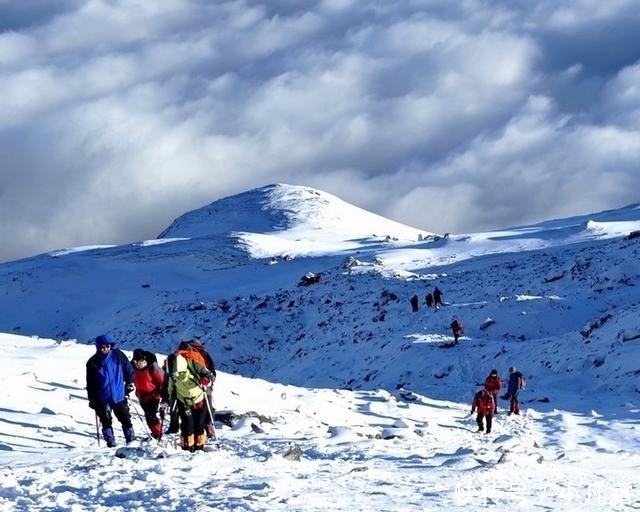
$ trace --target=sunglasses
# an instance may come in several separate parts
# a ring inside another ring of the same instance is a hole
[[[101,345],[100,350],[109,350],[111,349],[111,345],[109,344],[103,344],[105,345]]]

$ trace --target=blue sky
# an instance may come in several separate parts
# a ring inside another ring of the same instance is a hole
[[[519,2],[380,1],[336,0],[296,2],[278,1],[78,1],[62,0],[19,2],[0,0],[0,153],[0,238],[0,262],[64,247],[101,243],[118,243],[153,238],[181,213],[251,188],[279,182],[318,187],[370,211],[431,232],[472,232],[625,206],[638,200],[640,148],[640,42],[640,15],[635,1],[599,2],[595,0]]]

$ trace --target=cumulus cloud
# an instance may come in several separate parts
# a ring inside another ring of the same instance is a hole
[[[303,184],[323,189],[359,206],[431,232],[471,232],[618,207],[638,201],[640,148],[640,94],[637,87],[640,64],[640,15],[635,0],[510,2],[463,2],[402,0],[374,4],[352,0],[318,0],[301,5],[277,0],[168,0],[161,2],[109,0],[33,0],[28,3],[0,0],[0,149],[3,171],[0,175],[0,261],[74,245],[121,243],[155,237],[178,215],[222,197],[273,182]]]

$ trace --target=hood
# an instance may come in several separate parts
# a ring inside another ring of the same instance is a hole
[[[102,345],[104,345],[108,344],[112,346],[112,350],[115,347],[116,343],[114,339],[110,333],[106,333],[100,335],[96,337],[94,341],[96,349],[99,350]]]

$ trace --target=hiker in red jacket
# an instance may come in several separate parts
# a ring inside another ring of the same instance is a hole
[[[140,348],[136,348],[133,353],[132,362],[134,369],[134,376],[135,394],[139,401],[152,437],[156,439],[161,439],[163,427],[161,421],[158,416],[159,405],[162,397],[162,393],[165,382],[165,371],[158,365],[156,355]]]
[[[472,404],[471,415],[477,410],[476,422],[478,426],[478,432],[484,431],[484,419],[486,419],[486,433],[490,433],[492,426],[492,418],[495,406],[492,394],[485,388],[484,388],[475,394]]]
[[[500,390],[502,386],[502,382],[498,375],[497,369],[492,369],[489,375],[485,380],[484,387],[492,394],[494,401],[495,406],[494,409],[494,414],[497,413],[497,400]]]

